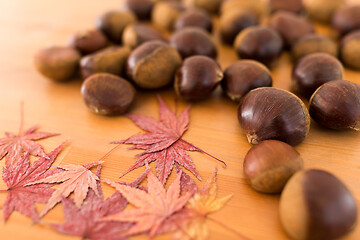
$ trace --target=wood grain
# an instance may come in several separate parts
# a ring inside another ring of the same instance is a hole
[[[33,55],[39,49],[50,44],[66,44],[69,35],[76,31],[93,27],[93,23],[97,16],[108,10],[119,8],[119,1],[73,0],[31,0],[0,0],[0,7],[0,124],[0,131],[18,131],[20,120],[20,102],[25,101],[25,128],[39,122],[42,130],[62,133],[61,136],[42,141],[47,152],[66,139],[71,141],[55,163],[88,163],[98,159],[112,148],[110,141],[125,138],[141,131],[125,117],[103,117],[92,114],[85,106],[79,92],[81,81],[79,80],[63,84],[54,83],[40,76],[33,67]],[[242,161],[250,147],[240,129],[236,116],[236,104],[224,97],[219,88],[211,98],[193,105],[191,111],[191,121],[190,128],[183,138],[227,162],[228,166],[225,170],[220,167],[218,181],[220,197],[231,193],[235,195],[224,209],[214,214],[213,217],[252,239],[288,239],[281,227],[278,215],[279,196],[259,194],[251,189],[246,182],[242,170]],[[353,193],[360,207],[360,133],[347,131],[340,132],[327,130],[312,122],[310,134],[304,143],[296,147],[304,159],[306,168],[317,168],[330,171],[342,180]],[[44,224],[51,222],[63,222],[62,206],[58,206],[43,219],[43,225],[32,225],[31,221],[18,213],[13,213],[6,224],[0,224],[1,239],[79,239],[58,234]],[[135,151],[131,151],[122,146],[107,159],[102,172],[102,178],[117,180],[119,175],[134,162]],[[140,92],[131,111],[156,117],[158,111],[155,93],[161,94],[168,103],[173,106],[174,93],[170,88],[155,92]],[[289,54],[284,54],[273,72],[274,86],[285,89],[290,87],[291,66]],[[200,153],[190,153],[203,179],[209,177],[214,167],[219,164],[214,160]],[[232,48],[219,45],[219,61],[224,69],[237,59]],[[232,233],[213,223],[209,223],[212,239],[238,239]],[[346,79],[360,84],[360,72],[346,70]],[[144,169],[138,169],[122,178],[127,181],[134,179]],[[360,226],[354,232],[344,239],[360,239]],[[115,190],[104,184],[104,193],[108,196]],[[318,25],[320,32],[329,33],[329,29]],[[6,194],[0,193],[0,205],[3,204]],[[180,108],[184,108],[187,103],[179,102]],[[4,189],[5,185],[1,180],[0,189]],[[4,167],[4,161],[0,161],[0,167]],[[169,239],[168,235],[158,239]],[[173,173],[169,181],[174,179]]]

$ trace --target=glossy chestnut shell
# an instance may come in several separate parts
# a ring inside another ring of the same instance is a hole
[[[294,67],[292,77],[292,88],[295,92],[308,99],[310,98],[313,93],[318,87],[327,82],[334,80],[344,79],[344,71],[343,67],[341,63],[338,59],[331,55],[326,53],[314,53],[306,56],[299,60],[297,64]]]
[[[342,36],[353,31],[360,29],[360,5],[349,5],[344,7],[337,10],[334,15],[332,19],[332,25],[334,29],[338,31],[338,33]]]
[[[243,168],[245,176],[251,187],[257,191],[264,193],[280,193],[292,175],[303,168],[303,161],[298,152],[291,146],[283,142],[275,140],[266,140],[257,145],[254,145],[248,152],[244,159]]]
[[[271,74],[268,68],[261,63],[256,61],[250,60],[239,60],[228,67],[224,72],[224,77],[221,82],[222,90],[226,93],[228,97],[234,101],[238,101],[250,91],[256,88],[263,87],[272,87],[272,79]]]
[[[68,45],[78,50],[84,55],[92,53],[102,49],[106,47],[109,43],[105,35],[101,32],[97,30],[87,30],[85,31],[79,32],[70,37]]]
[[[111,74],[103,73],[99,73],[91,76],[84,81],[81,88],[81,93],[84,100],[86,104],[90,110],[97,114],[104,115],[117,115],[125,113],[129,108],[134,100],[135,94],[135,90],[129,82],[117,76]]]
[[[204,99],[212,93],[223,78],[223,74],[219,65],[216,61],[208,57],[204,56],[193,56],[185,59],[182,65],[176,74],[174,86],[177,95],[185,100],[190,101],[196,101]]]
[[[181,56],[174,48],[167,44],[161,41],[153,40],[144,43],[131,52],[131,53],[127,60],[126,69],[127,74],[128,78],[134,81],[136,85],[142,88],[149,89],[154,89],[163,87],[173,82],[176,71],[180,66],[182,62]]]
[[[157,40],[166,42],[166,40],[162,33],[155,28],[150,25],[142,23],[135,23],[129,25],[125,28],[123,33],[122,40],[123,44],[130,47],[130,48],[134,48],[148,41]]]
[[[327,83],[318,88],[312,96],[310,100],[309,111],[311,117],[318,123],[328,128],[335,129],[352,129],[360,131],[360,85],[355,83],[343,80],[335,80]]]
[[[194,27],[186,27],[188,28],[181,29],[172,34],[169,41],[171,46],[173,46],[179,52],[183,59],[191,56],[198,55],[207,56],[215,59],[217,56],[217,50],[215,45],[211,38],[210,34],[204,30],[200,28]]]
[[[298,16],[293,13],[285,11],[278,11],[270,18],[269,26],[276,30],[283,38],[286,46],[289,47],[297,41],[298,39],[307,34],[314,33],[314,28],[312,24],[306,18]]]
[[[299,240],[332,240],[341,238],[350,232],[355,228],[357,219],[357,205],[354,197],[345,185],[335,176],[323,170],[310,169],[296,173],[288,182],[283,191],[280,200],[280,220],[286,232],[292,239]]]
[[[238,107],[238,119],[241,126],[248,139],[249,143],[253,144],[257,144],[265,140],[271,139],[283,141],[293,146],[297,145],[304,141],[310,129],[310,119],[308,111],[302,101],[295,95],[287,91],[270,87],[263,87],[252,90],[243,98]]]
[[[212,32],[213,26],[211,15],[205,11],[201,9],[189,9],[180,14],[175,23],[174,30],[179,30],[188,27],[198,27],[203,29],[209,32]]]
[[[253,26],[245,29],[238,34],[235,40],[234,45],[236,51],[239,58],[244,59],[252,59],[261,62],[269,67],[275,66],[274,65],[281,54],[283,49],[283,42],[281,36],[274,30],[270,28],[261,26]]]
[[[227,44],[232,45],[235,39],[239,32],[240,32],[248,27],[257,25],[258,21],[254,15],[250,12],[240,9],[231,9],[233,10],[228,10],[226,13],[221,15],[220,18],[220,37],[222,41],[223,42]]]

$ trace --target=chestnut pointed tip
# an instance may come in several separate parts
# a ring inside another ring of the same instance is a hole
[[[360,131],[360,119],[352,129],[357,130],[355,131]]]
[[[254,133],[250,133],[246,135],[249,143],[253,145],[255,145],[259,143],[258,136]]]

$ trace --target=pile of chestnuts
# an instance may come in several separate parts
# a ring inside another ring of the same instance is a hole
[[[98,115],[119,115],[129,111],[136,96],[136,89],[154,90],[172,85],[176,94],[185,101],[200,101],[210,97],[214,90],[220,85],[225,95],[238,104],[238,120],[249,142],[254,145],[246,155],[243,164],[244,174],[250,186],[258,192],[275,194],[282,192],[280,203],[280,217],[285,231],[292,239],[336,239],[349,233],[355,227],[357,216],[357,207],[353,196],[344,184],[332,174],[318,170],[304,170],[303,159],[293,147],[303,142],[310,131],[310,118],[325,128],[339,130],[343,129],[360,130],[360,85],[346,80],[343,66],[360,71],[360,5],[348,5],[343,0],[133,0],[123,0],[121,9],[105,13],[96,20],[94,28],[76,33],[69,38],[68,45],[51,47],[40,50],[35,57],[35,66],[42,75],[57,82],[63,82],[79,77],[85,79],[80,90],[87,107]],[[272,87],[274,80],[271,71],[284,51],[290,51],[294,64],[292,76],[288,76],[292,92]],[[219,54],[215,37],[219,37],[219,42],[233,47],[239,59],[224,70],[216,60]],[[322,35],[316,32],[313,21],[331,25],[331,36]],[[216,30],[213,19],[217,14],[219,19]]]

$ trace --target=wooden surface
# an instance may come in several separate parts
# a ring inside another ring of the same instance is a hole
[[[69,35],[78,30],[91,28],[96,17],[105,11],[119,7],[119,1],[113,0],[102,1],[90,0],[31,0],[0,0],[0,131],[18,132],[20,120],[20,102],[25,101],[25,128],[38,123],[44,131],[63,133],[61,136],[41,141],[47,152],[68,138],[70,142],[54,164],[85,163],[95,161],[112,148],[109,141],[126,138],[141,131],[125,117],[104,117],[93,114],[85,107],[79,92],[81,84],[80,80],[62,84],[56,84],[39,75],[33,67],[33,55],[39,49],[50,44],[66,44]],[[183,138],[225,161],[229,166],[225,169],[220,167],[218,179],[218,193],[220,197],[233,193],[233,198],[224,208],[212,216],[228,226],[239,231],[252,239],[288,239],[280,225],[278,213],[279,196],[259,194],[251,189],[245,181],[242,169],[242,161],[250,147],[240,129],[236,116],[236,104],[227,99],[218,90],[211,98],[193,105],[191,111],[191,126]],[[341,179],[353,193],[360,207],[360,133],[347,131],[340,132],[325,130],[312,121],[310,134],[303,144],[296,147],[304,159],[306,168],[317,168],[329,171]],[[31,220],[15,212],[11,216],[6,224],[0,224],[0,239],[79,239],[58,234],[47,227],[46,223],[63,221],[62,207],[59,205],[43,219],[43,225],[32,225]],[[117,180],[119,175],[135,161],[133,155],[138,152],[128,150],[123,145],[106,159],[102,173],[102,178]],[[173,108],[174,92],[170,89],[160,91],[139,93],[131,112],[157,117],[157,105],[155,94],[160,93]],[[289,90],[291,67],[289,55],[283,54],[277,67],[273,70],[274,86]],[[203,179],[208,177],[218,162],[200,153],[190,153]],[[236,60],[235,52],[229,47],[220,47],[219,61],[224,68]],[[210,222],[211,239],[237,239],[233,234]],[[346,79],[360,83],[360,72],[346,70]],[[139,169],[125,176],[122,180],[131,181],[144,169]],[[360,226],[354,232],[344,239],[360,239]],[[103,184],[104,191],[107,197],[115,190]],[[6,194],[0,193],[0,205],[3,204]],[[1,180],[0,189],[4,189],[5,185]],[[180,102],[180,109],[187,104]],[[323,32],[328,32],[325,28],[319,28]],[[4,161],[0,161],[0,167],[4,166]],[[175,178],[173,173],[170,182]],[[158,239],[169,239],[165,236]]]

